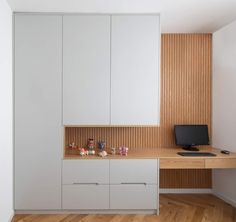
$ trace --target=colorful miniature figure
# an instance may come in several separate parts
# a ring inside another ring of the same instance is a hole
[[[128,147],[121,146],[123,147],[119,147],[119,151],[120,155],[122,155],[127,156],[128,154]]]
[[[88,155],[88,150],[87,150],[83,148],[79,148],[80,152],[80,154],[81,156]]]
[[[105,150],[105,145],[106,145],[105,141],[102,141],[98,142],[98,144],[100,152]]]
[[[95,145],[94,140],[95,139],[90,139],[92,138],[88,139],[88,141],[87,146],[89,150],[88,151],[89,156],[90,155],[94,155],[95,153],[95,149],[94,151],[95,146],[94,143]]]

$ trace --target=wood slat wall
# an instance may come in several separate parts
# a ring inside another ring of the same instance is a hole
[[[85,146],[88,138],[93,138],[97,141],[105,139],[107,147],[126,145],[131,149],[150,148],[157,149],[160,147],[175,147],[173,133],[173,124],[208,124],[211,135],[211,94],[212,84],[211,80],[212,64],[212,34],[162,34],[161,43],[161,106],[160,127],[65,127],[65,144],[75,141],[80,146]],[[161,170],[160,183],[161,188],[211,188],[212,184],[211,177],[211,170]]]

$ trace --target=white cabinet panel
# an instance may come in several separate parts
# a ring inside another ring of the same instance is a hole
[[[136,159],[134,160],[110,160],[110,182],[111,184],[130,183],[142,183],[157,184],[158,170],[157,159],[140,160]]]
[[[92,183],[109,184],[109,160],[64,160],[63,163],[63,184],[86,183]]]
[[[129,184],[125,185],[111,185],[110,188],[110,208],[113,209],[157,209],[157,185]]]
[[[63,209],[68,209],[72,210],[75,209],[82,209],[86,210],[93,209],[100,209],[104,210],[109,208],[109,185],[100,185],[92,184],[88,185],[82,184],[84,185],[64,185],[63,188]]]
[[[62,16],[32,15],[15,15],[15,90],[14,94],[15,98],[15,163],[15,210],[30,210],[61,209],[61,167],[62,145],[62,91],[61,87],[62,83]]]
[[[116,125],[157,125],[159,122],[159,40],[160,36],[159,25],[159,16],[151,15],[112,15],[111,48],[111,124]]]
[[[110,16],[94,15],[75,15],[77,16],[67,15],[63,17],[63,123],[66,125],[106,125],[110,124]]]

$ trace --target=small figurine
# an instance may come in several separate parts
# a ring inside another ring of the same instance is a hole
[[[105,145],[106,145],[105,141],[101,141],[99,142],[98,143],[98,147],[99,145],[100,152],[105,150]]]
[[[112,155],[116,155],[116,148],[114,147],[111,148],[111,153]]]
[[[72,149],[77,149],[77,144],[76,146],[75,142],[73,142],[69,144],[69,148]]]
[[[98,154],[99,156],[104,157],[108,155],[106,151],[104,149],[102,152],[101,150]]]
[[[90,155],[94,155],[95,153],[95,149],[94,151],[95,146],[94,143],[94,139],[90,139],[92,138],[88,139],[88,141],[87,146],[89,150],[88,151],[89,156]]]
[[[79,148],[80,152],[80,154],[81,156],[88,155],[88,150],[87,150],[83,148]]]
[[[124,155],[127,156],[128,154],[128,147],[121,146],[123,147],[119,147],[119,151],[120,155]]]
[[[88,150],[88,155],[95,155],[95,150]]]

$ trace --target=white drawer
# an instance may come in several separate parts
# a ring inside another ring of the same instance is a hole
[[[105,184],[109,184],[109,160],[64,160],[63,163],[63,184],[68,184],[87,183],[94,183]]]
[[[84,184],[82,185],[64,185],[63,188],[63,193],[62,208],[66,210],[87,209],[109,209],[109,185]]]
[[[158,171],[157,168],[158,168],[157,163],[157,159],[152,159],[144,160],[136,159],[134,160],[110,160],[110,182],[111,184],[132,183],[142,183],[153,184],[157,184]]]
[[[110,188],[110,208],[113,209],[157,209],[157,185],[132,184],[126,185],[111,185]]]

